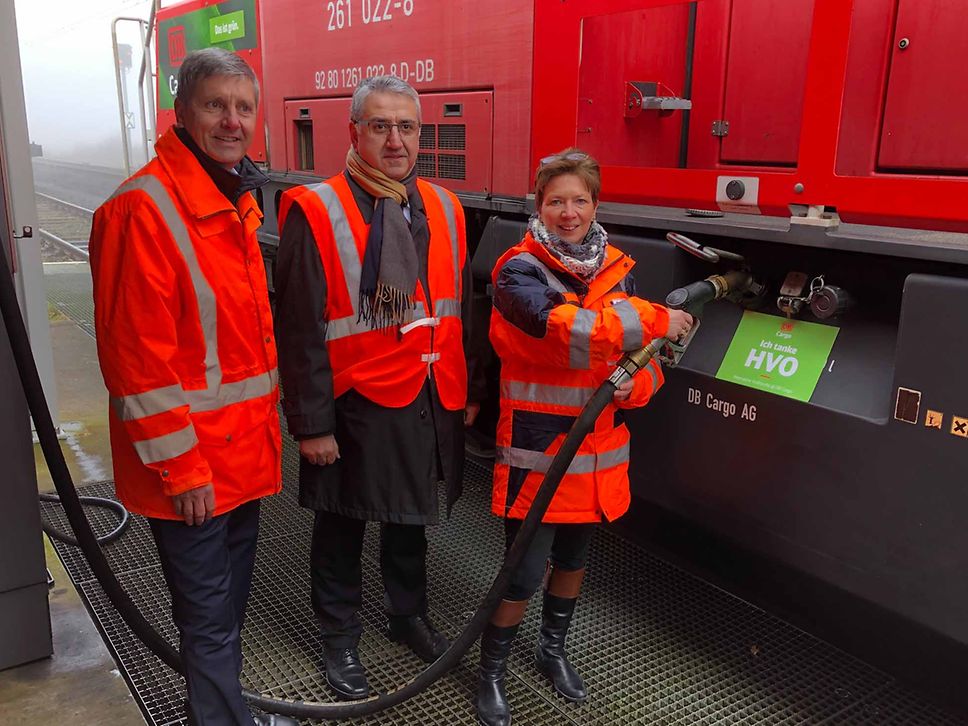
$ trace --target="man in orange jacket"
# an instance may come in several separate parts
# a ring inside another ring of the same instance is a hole
[[[326,680],[341,699],[363,698],[370,692],[357,647],[363,627],[358,613],[362,600],[361,552],[367,520],[381,522],[381,569],[388,607],[390,639],[407,644],[422,660],[433,662],[449,645],[427,615],[424,525],[438,521],[438,483],[446,482],[449,506],[460,494],[463,453],[463,420],[472,421],[479,392],[468,392],[463,343],[470,293],[463,210],[453,193],[418,178],[416,164],[420,133],[420,106],[416,91],[398,77],[384,76],[366,79],[354,93],[349,123],[350,142],[346,170],[322,183],[287,191],[280,206],[281,237],[275,283],[280,362],[289,432],[300,442],[300,504],[316,512],[311,551],[312,601],[326,647]]]
[[[172,598],[172,616],[179,630],[190,721],[197,726],[296,724],[292,719],[265,714],[253,716],[243,701],[239,679],[242,666],[240,636],[255,558],[260,498],[281,490],[281,447],[277,409],[277,364],[265,275],[255,234],[262,218],[251,192],[268,180],[245,155],[254,130],[259,89],[253,70],[236,55],[212,47],[189,55],[180,66],[175,110],[178,124],[156,143],[157,157],[126,181],[95,214],[90,247],[99,361],[110,397],[109,421],[117,495],[131,511],[147,516]]]

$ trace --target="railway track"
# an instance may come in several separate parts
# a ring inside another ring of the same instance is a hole
[[[87,249],[93,210],[47,194],[36,192],[39,226],[38,232],[42,247],[42,258],[44,262],[87,261],[90,256]]]
[[[106,200],[125,179],[125,175],[123,171],[106,167],[36,158],[33,162],[35,189],[37,191],[93,210]]]

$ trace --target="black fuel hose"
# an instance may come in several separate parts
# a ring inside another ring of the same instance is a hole
[[[302,719],[334,720],[366,716],[397,705],[424,690],[454,666],[478,638],[503,597],[512,575],[526,552],[546,510],[581,443],[612,398],[618,382],[632,376],[646,364],[663,340],[658,339],[636,354],[636,360],[620,368],[597,389],[579,415],[554,458],[535,496],[530,509],[490,589],[469,622],[444,654],[406,684],[380,695],[362,701],[325,703],[278,699],[247,690],[242,693],[250,704],[263,710]],[[169,643],[149,624],[122,587],[110,567],[85,516],[59,444],[32,354],[5,255],[0,249],[0,306],[30,411],[33,416],[41,446],[69,521],[90,567],[113,605],[129,627],[155,655],[174,670],[182,674],[181,659]]]
[[[444,654],[407,684],[368,700],[345,703],[325,704],[300,701],[283,701],[248,692],[244,694],[250,703],[262,709],[298,718],[314,718],[339,719],[369,715],[397,705],[424,690],[457,664],[466,652],[476,641],[505,594],[513,574],[529,547],[539,524],[580,445],[603,410],[612,399],[616,386],[607,379],[595,392],[578,417],[554,458],[534,498],[529,511],[515,539],[507,553],[503,564],[486,595],[466,626]]]
[[[97,537],[97,542],[102,545],[107,544],[119,538],[130,524],[130,514],[121,503],[111,499],[89,496],[80,496],[79,500],[82,505],[99,507],[111,510],[118,516],[118,525],[107,534]],[[42,517],[41,523],[43,531],[49,536],[60,541],[76,546],[78,545],[77,539],[72,536],[57,529]],[[55,503],[60,503],[62,499],[57,495],[42,492],[38,497],[40,501]]]
[[[174,670],[181,672],[180,658],[168,642],[150,625],[131,600],[115,576],[98,544],[97,539],[85,515],[59,443],[30,346],[29,339],[14,288],[12,273],[4,250],[0,248],[0,309],[25,396],[50,473],[71,527],[92,571],[110,600],[129,626],[151,651]]]

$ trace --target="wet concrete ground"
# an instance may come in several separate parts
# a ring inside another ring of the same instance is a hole
[[[116,726],[143,726],[145,721],[78,594],[48,542],[46,546],[47,563],[55,582],[50,591],[49,600],[53,635],[54,655],[50,658],[0,672],[0,724],[100,724]]]

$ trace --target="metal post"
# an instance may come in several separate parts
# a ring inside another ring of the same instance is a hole
[[[6,210],[3,218],[5,237],[10,243],[5,251],[11,261],[19,300],[35,359],[55,426],[59,427],[59,412],[50,335],[50,329],[39,238],[36,234],[38,222],[24,98],[18,40],[12,0],[0,0],[0,59],[0,68],[4,69],[0,82],[0,179],[3,197],[1,207]]]
[[[133,121],[128,92],[129,74],[131,67],[131,59],[132,49],[130,45],[120,43],[119,48],[121,55],[119,65],[121,69],[122,81],[121,87],[122,95],[122,107],[124,111],[124,118],[123,141],[130,154],[132,153],[132,141]],[[129,158],[132,168],[138,168],[140,164],[138,159]],[[128,167],[127,171],[129,175],[132,169]]]
[[[123,18],[116,18],[112,23],[111,27],[116,79],[116,87],[118,98],[119,117],[121,132],[123,160],[126,176],[131,176],[131,168],[127,129],[125,114],[125,106],[121,65],[120,52],[117,35],[117,25]]]
[[[0,439],[0,456],[5,470],[0,483],[0,606],[0,669],[47,657],[53,652],[47,595],[47,577],[37,495],[37,486],[25,398],[17,378],[6,326],[0,321]],[[37,238],[26,233],[37,225],[17,32],[13,0],[0,0],[0,109],[0,256],[13,262],[15,290],[51,413],[57,411],[46,304]]]
[[[113,20],[111,25],[112,41],[115,63],[115,71],[121,129],[123,158],[126,175],[130,176],[132,172],[130,153],[130,144],[126,116],[127,109],[126,90],[122,76],[122,62],[120,54],[120,47],[118,42],[117,27],[119,22],[134,22],[140,24],[143,46],[145,42],[145,31],[146,21],[140,18],[126,17],[118,17]],[[142,101],[142,115],[143,113],[143,99]],[[130,61],[127,67],[131,67]]]

